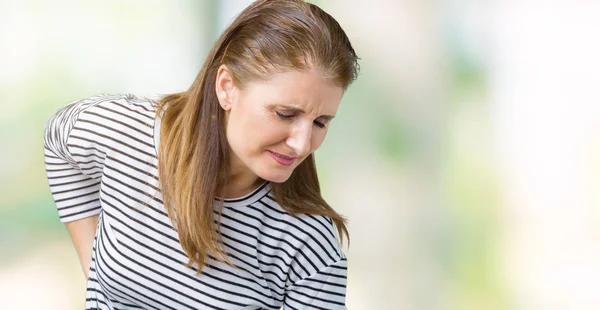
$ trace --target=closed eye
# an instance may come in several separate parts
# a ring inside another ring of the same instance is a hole
[[[296,115],[289,115],[283,114],[279,112],[276,112],[277,116],[282,119],[284,120],[288,120],[294,117]],[[324,123],[317,121],[312,122],[318,127],[321,128],[325,128],[326,126]]]
[[[317,121],[314,121],[314,124],[318,126],[320,128],[325,128],[325,124]]]
[[[276,112],[276,113],[280,118],[285,119],[290,119],[295,115],[286,115],[279,112]]]

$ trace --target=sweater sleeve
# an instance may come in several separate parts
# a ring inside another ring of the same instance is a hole
[[[345,302],[345,298],[347,278],[347,259],[344,257],[328,265],[324,268],[292,284],[286,291],[284,302],[284,309],[325,309],[329,310],[336,309],[346,309]]]
[[[46,171],[48,182],[61,222],[69,222],[99,214],[101,210],[99,198],[99,193],[102,171],[106,154],[101,144],[90,138],[94,135],[85,136],[87,124],[79,121],[80,116],[86,109],[110,98],[104,95],[99,95],[70,103],[62,108],[47,122],[44,132],[44,155]],[[78,128],[78,135],[72,135],[73,128]]]

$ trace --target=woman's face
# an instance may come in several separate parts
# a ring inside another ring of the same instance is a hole
[[[297,166],[320,146],[325,137],[332,118],[336,113],[343,94],[343,88],[325,79],[317,71],[295,71],[273,74],[269,80],[249,83],[240,88],[234,85],[227,67],[223,66],[218,71],[216,90],[221,105],[226,111],[226,134],[231,150],[231,171],[233,177],[248,180],[259,178],[278,183],[286,181]]]

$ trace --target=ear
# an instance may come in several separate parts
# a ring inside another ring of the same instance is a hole
[[[221,65],[217,71],[215,87],[216,92],[219,102],[221,106],[225,111],[229,111],[231,109],[233,94],[235,88],[232,75],[227,66]]]

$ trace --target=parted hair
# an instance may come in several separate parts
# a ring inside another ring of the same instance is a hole
[[[274,73],[296,70],[316,70],[326,78],[345,89],[356,79],[358,72],[358,58],[347,36],[336,20],[317,6],[300,0],[260,0],[251,4],[239,14],[217,40],[194,82],[186,91],[165,96],[158,101],[158,113],[162,119],[158,157],[159,182],[165,208],[178,234],[183,249],[189,257],[188,268],[195,264],[199,273],[208,254],[214,255],[218,260],[229,263],[229,259],[223,250],[219,225],[215,225],[214,202],[227,184],[229,172],[229,147],[225,133],[225,113],[218,102],[215,86],[218,68],[223,64],[230,70],[234,84],[242,86],[252,81],[266,80]],[[322,197],[314,157],[312,153],[294,170],[289,179],[282,183],[272,183],[272,194],[279,205],[292,215],[309,214],[331,217],[336,226],[340,239],[349,237],[345,218],[336,212]]]

